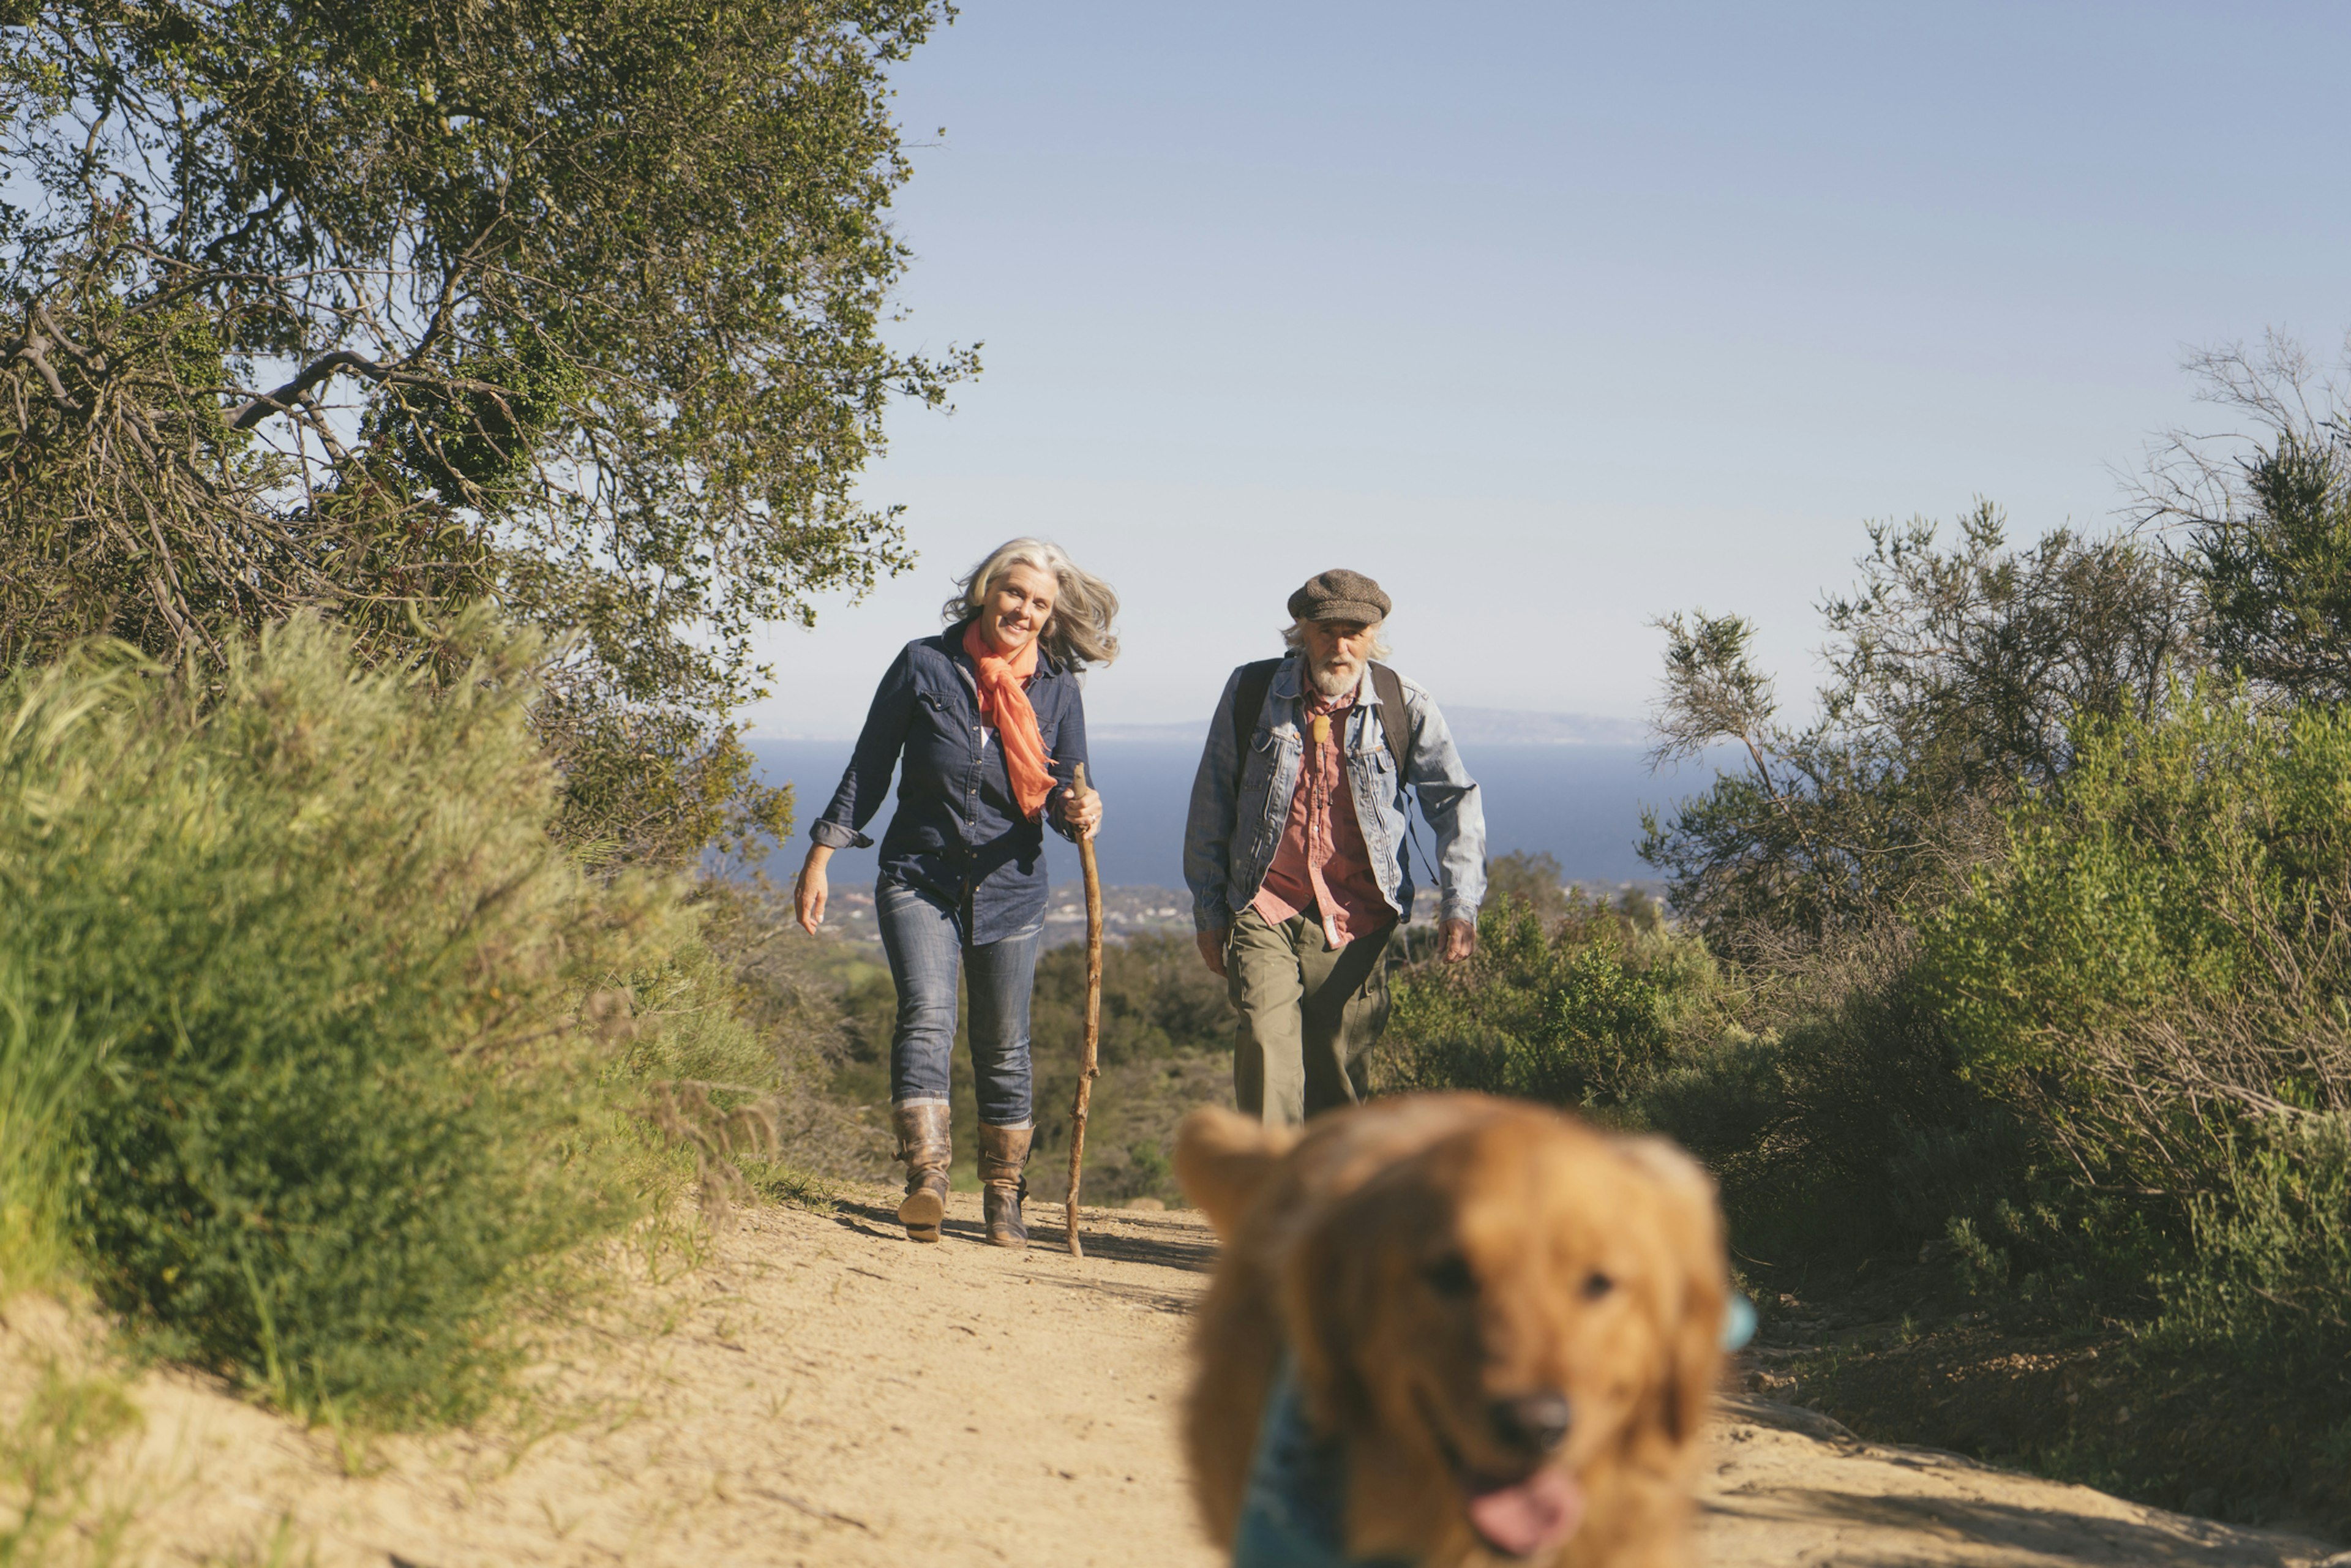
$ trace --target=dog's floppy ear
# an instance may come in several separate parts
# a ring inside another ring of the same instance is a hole
[[[1677,1444],[1690,1441],[1698,1431],[1719,1375],[1723,1355],[1721,1338],[1728,1308],[1729,1282],[1719,1209],[1713,1180],[1690,1155],[1661,1137],[1625,1138],[1619,1148],[1657,1183],[1667,1202],[1667,1248],[1681,1277],[1677,1316],[1664,1325],[1669,1374],[1661,1393],[1667,1434]]]
[[[1179,1125],[1174,1162],[1179,1184],[1189,1199],[1205,1213],[1221,1239],[1230,1239],[1254,1197],[1297,1136],[1293,1131],[1264,1127],[1259,1122],[1231,1112],[1209,1106],[1194,1112]]]

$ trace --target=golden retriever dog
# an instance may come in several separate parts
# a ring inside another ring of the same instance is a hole
[[[1432,1094],[1380,1101],[1319,1119],[1300,1135],[1215,1109],[1195,1113],[1179,1130],[1176,1174],[1225,1243],[1203,1310],[1184,1437],[1196,1497],[1213,1539],[1234,1545],[1238,1562],[1399,1560],[1418,1564],[1668,1565],[1685,1561],[1701,1423],[1719,1377],[1729,1291],[1723,1235],[1712,1183],[1694,1161],[1662,1139],[1611,1134],[1552,1110],[1478,1095]],[[1311,1535],[1316,1500],[1266,1495],[1311,1489],[1316,1454],[1332,1479],[1325,1553],[1262,1544],[1265,1506]]]

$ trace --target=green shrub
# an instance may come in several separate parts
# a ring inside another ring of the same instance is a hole
[[[1619,925],[1601,907],[1578,899],[1551,930],[1534,909],[1512,897],[1480,911],[1478,951],[1467,964],[1449,968],[1435,962],[1414,966],[1398,984],[1381,1077],[1384,1090],[1468,1089],[1567,1106],[1623,1107],[1666,1064],[1667,1051],[1667,989],[1689,978],[1682,970],[1667,968],[1656,978],[1629,965]]]
[[[759,1194],[798,1201],[825,1191],[831,1179],[880,1177],[893,1147],[888,1133],[831,1091],[850,1049],[834,946],[799,933],[787,900],[759,887],[713,882],[698,890],[695,935],[670,944],[621,977],[637,1010],[619,1030],[628,1040],[604,1071],[623,1095],[646,1099],[653,1124],[678,1147],[694,1153],[706,1209],[717,1217],[731,1203]],[[658,1170],[647,1173],[665,1193],[666,1182]]]
[[[12,1065],[67,1030],[95,1064],[74,1091],[71,1229],[99,1292],[172,1354],[250,1378],[298,1410],[342,1406],[383,1419],[452,1417],[478,1406],[509,1349],[500,1310],[545,1261],[620,1214],[594,1167],[590,1088],[564,1000],[663,905],[650,890],[591,890],[546,833],[555,783],[526,723],[538,648],[475,622],[463,630],[455,679],[355,670],[340,635],[299,620],[230,649],[202,687],[99,648],[0,684],[0,906],[10,909],[26,1022],[0,1019]]]
[[[1942,1237],[1952,1213],[1973,1213],[2018,1192],[2032,1151],[2017,1118],[1958,1076],[1939,1021],[1914,978],[1915,944],[1899,928],[1882,928],[1809,950],[1801,961],[1741,990],[1712,977],[1675,1027],[1670,1061],[1640,1089],[1633,1108],[1639,1121],[1678,1140],[1715,1173],[1738,1245],[1751,1256],[1844,1258]],[[1680,945],[1703,956],[1694,939]]]
[[[2167,1310],[2163,1330],[2199,1343],[2247,1337],[2246,1329],[2287,1329],[2286,1338],[2351,1342],[2351,1118],[2332,1115],[2253,1118],[2231,1141],[2220,1183],[2189,1200],[2196,1267],[2192,1273],[2163,1281]]]
[[[2053,1151],[2069,1229],[2099,1267],[2158,1281],[2171,1325],[2257,1343],[2273,1334],[2340,1336],[2351,1262],[2343,1210],[2351,1178],[2343,1131],[2351,1113],[2351,956],[2343,943],[2351,911],[2351,713],[2316,708],[2280,720],[2207,691],[2157,724],[2116,726],[2088,738],[2064,797],[2033,801],[2012,816],[2009,858],[1927,927],[1922,977],[1947,1025],[1961,1073],[2026,1119]],[[2112,1218],[2091,1211],[2119,1197],[2139,1217],[2129,1249],[2117,1250]]]

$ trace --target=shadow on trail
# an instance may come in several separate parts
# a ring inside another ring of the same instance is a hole
[[[1218,1251],[1212,1234],[1197,1222],[1158,1217],[1146,1211],[1081,1209],[1081,1239],[1086,1258],[1159,1267],[1202,1275],[1212,1272]],[[832,1205],[840,1223],[881,1239],[904,1239],[893,1205],[843,1197]],[[1032,1251],[1066,1257],[1064,1212],[1061,1205],[1029,1201],[1025,1209]],[[986,1244],[982,1222],[951,1216],[942,1224],[943,1238]]]
[[[1212,1272],[1219,1251],[1212,1234],[1198,1223],[1152,1217],[1145,1211],[1089,1211],[1081,1209],[1080,1236],[1086,1258],[1139,1263],[1204,1274]],[[1065,1245],[1063,1210],[1058,1206],[1030,1206],[1029,1214],[1033,1246],[1041,1241],[1057,1250]]]
[[[2221,1526],[2183,1517],[2139,1521],[1976,1499],[1869,1494],[1814,1489],[1792,1489],[1765,1497],[1728,1497],[1702,1502],[1704,1512],[1726,1519],[1855,1525],[1871,1531],[1901,1531],[1910,1542],[1877,1548],[1844,1545],[1834,1560],[1844,1568],[1909,1568],[1953,1561],[2082,1565],[2146,1565],[2149,1568],[2191,1568],[2225,1563],[2233,1568],[2248,1563],[2248,1537]]]
[[[896,1218],[894,1207],[851,1200],[836,1200],[832,1206],[837,1222],[847,1228],[878,1239],[902,1241],[905,1239],[904,1230]]]

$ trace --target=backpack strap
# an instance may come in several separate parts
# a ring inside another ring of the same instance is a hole
[[[1236,756],[1236,783],[1256,724],[1270,691],[1273,677],[1285,660],[1275,658],[1258,661],[1241,666],[1230,721]]]
[[[1369,665],[1374,689],[1379,699],[1378,716],[1386,747],[1395,762],[1400,785],[1408,779],[1408,764],[1411,753],[1411,735],[1408,713],[1399,674],[1390,667],[1375,661]]]

